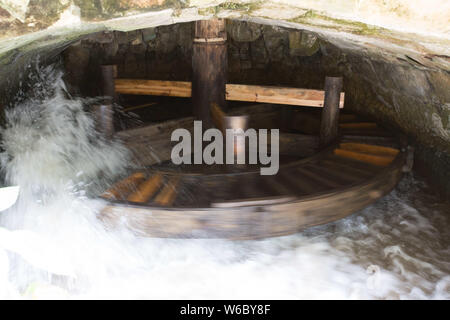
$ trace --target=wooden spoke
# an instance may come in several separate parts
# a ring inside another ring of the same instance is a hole
[[[365,137],[371,137],[375,139],[383,138],[383,137],[387,138],[391,138],[392,134],[388,131],[385,130],[381,128],[376,128],[374,129],[346,129],[342,130],[343,135],[347,137],[352,136],[356,139],[362,142]]]
[[[147,80],[139,79],[115,79],[115,91],[122,94],[145,95],[167,96],[178,97],[191,97],[191,82],[175,81]]]
[[[296,194],[296,190],[292,189],[281,180],[278,175],[273,176],[265,176],[260,178],[261,182],[261,188],[262,188],[267,191],[268,194],[277,195],[277,196],[286,195],[292,195]]]
[[[117,200],[121,200],[125,199],[127,195],[131,193],[141,182],[145,180],[145,172],[137,172],[124,179],[118,182],[111,187],[102,194],[102,197],[106,199]]]
[[[258,174],[251,175],[244,179],[239,180],[236,185],[239,191],[239,198],[249,199],[250,198],[261,198],[267,196],[273,195],[264,185],[264,181],[262,180],[260,175]]]
[[[168,206],[172,204],[175,199],[176,195],[176,189],[179,181],[179,177],[172,177],[158,195],[156,197],[154,201],[157,204],[163,206]]]
[[[318,173],[311,171],[309,167],[304,166],[304,167],[297,168],[297,171],[301,172],[302,176],[306,177],[310,180],[314,181],[319,184],[320,184],[329,188],[337,188],[341,186],[338,182],[334,181],[328,177],[322,172],[323,173]]]
[[[375,155],[391,157],[396,157],[400,150],[392,148],[383,146],[366,144],[362,143],[354,143],[346,142],[344,143],[340,143],[340,148],[346,150],[362,153],[365,153]]]
[[[396,148],[398,146],[398,142],[392,137],[378,136],[362,136],[348,135],[344,134],[342,137],[341,141],[344,142],[350,142],[365,143],[374,145],[387,146],[392,148]]]
[[[160,187],[162,182],[162,175],[160,174],[156,174],[151,177],[147,180],[143,182],[138,186],[137,190],[128,196],[127,200],[133,202],[142,203],[146,203],[156,192]]]
[[[378,166],[386,166],[390,164],[392,162],[395,157],[389,156],[379,156],[363,153],[351,151],[343,149],[338,148],[334,150],[334,155],[335,153],[338,157],[339,156],[352,159],[363,162],[372,164]]]
[[[173,201],[173,206],[178,207],[208,207],[211,200],[210,191],[211,187],[205,183],[205,176],[199,176],[197,177],[186,177],[180,178],[177,188],[177,196],[174,202]]]
[[[320,161],[322,168],[329,169],[334,171],[339,172],[355,179],[361,180],[366,179],[372,176],[374,171],[372,170],[367,170],[367,168],[363,168],[357,165],[361,164],[363,165],[365,164],[360,162],[354,161],[348,161],[346,158],[336,157],[333,159],[327,158]]]
[[[350,174],[343,172],[337,167],[327,166],[321,162],[313,165],[306,166],[306,169],[316,174],[321,174],[326,177],[330,178],[332,180],[337,182],[340,186],[348,185],[361,180],[360,177]]]
[[[294,169],[292,170],[287,170],[283,171],[278,174],[280,183],[282,183],[290,188],[290,189],[295,190],[300,194],[306,195],[315,193],[324,190],[323,185],[319,185],[315,182],[310,180],[309,178],[304,176],[299,172]]]
[[[372,122],[352,122],[348,123],[340,123],[339,126],[342,129],[375,129],[377,128],[377,124]]]

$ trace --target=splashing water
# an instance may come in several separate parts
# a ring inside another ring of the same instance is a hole
[[[86,191],[93,183],[99,191],[100,186],[125,170],[129,153],[117,142],[105,142],[95,131],[92,119],[85,110],[88,100],[70,98],[65,91],[61,72],[51,67],[39,70],[39,91],[7,112],[7,126],[2,131],[2,147],[1,164],[8,182],[20,185],[23,190],[17,205],[1,215],[0,240],[0,298],[212,298],[254,299],[303,298],[362,298],[366,299],[399,298],[450,299],[450,220],[448,203],[439,202],[426,185],[408,175],[391,194],[361,212],[337,222],[309,229],[295,235],[256,241],[153,239],[135,237],[126,230],[107,231],[95,217],[105,203],[86,197]]]

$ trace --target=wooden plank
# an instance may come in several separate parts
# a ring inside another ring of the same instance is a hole
[[[342,143],[343,142],[351,142],[366,143],[374,145],[387,146],[395,148],[399,145],[397,141],[392,138],[394,137],[376,136],[357,136],[344,134],[341,138]]]
[[[324,104],[325,92],[320,90],[303,89],[282,87],[253,85],[233,84],[226,84],[226,99],[234,101],[243,101],[265,103],[269,103],[293,105],[317,107],[323,107]],[[340,102],[339,107],[344,108],[344,101],[345,95],[342,91],[340,95]]]
[[[342,186],[351,184],[357,181],[361,181],[361,177],[355,174],[350,174],[343,172],[340,168],[327,165],[324,163],[315,163],[310,165],[305,166],[306,169],[316,174],[320,174],[324,176],[328,177],[337,182]]]
[[[135,192],[128,196],[127,200],[131,202],[143,203],[147,202],[160,187],[162,180],[162,176],[163,175],[157,174],[150,178],[140,184]]]
[[[172,204],[175,199],[176,193],[176,188],[180,179],[177,177],[172,177],[168,182],[162,190],[157,196],[154,201],[157,204],[164,206],[168,206]]]
[[[340,128],[342,129],[342,134],[346,137],[352,136],[362,140],[367,137],[393,137],[392,133],[386,130],[379,127],[375,128],[371,128],[353,129]]]
[[[338,148],[334,150],[334,154],[344,157],[364,162],[372,164],[378,166],[388,166],[395,158],[396,157],[388,156],[380,156],[363,153],[351,151],[343,149]]]
[[[330,161],[334,163],[338,163],[345,166],[350,167],[355,170],[360,171],[361,171],[361,174],[369,176],[373,176],[373,174],[375,174],[380,171],[380,167],[373,165],[369,163],[362,162],[354,159],[342,157],[336,155],[332,153],[331,153],[319,161]]]
[[[324,190],[323,185],[320,185],[315,182],[312,182],[308,179],[307,179],[298,172],[294,169],[295,170],[281,170],[277,175],[279,182],[283,184],[297,194],[301,194],[305,195],[309,194],[313,194]]]
[[[128,194],[132,192],[133,189],[145,179],[145,174],[142,172],[137,172],[124,179],[118,182],[104,192],[101,197],[108,199],[119,200],[125,198]]]
[[[275,196],[292,196],[296,194],[295,190],[290,189],[288,185],[284,184],[278,176],[279,175],[274,175],[276,176],[260,176],[259,181],[260,179],[261,188],[267,191],[267,193],[272,195]]]
[[[341,186],[341,184],[333,180],[326,176],[325,172],[321,171],[322,172],[313,172],[311,169],[312,166],[303,166],[296,169],[302,174],[302,175],[308,178],[308,181],[314,181],[319,184],[333,189]]]
[[[344,143],[340,143],[340,148],[346,150],[370,154],[383,156],[394,157],[399,153],[399,150],[397,149],[392,148],[384,146],[374,145],[361,143],[345,142]]]
[[[330,168],[333,170],[341,172],[341,173],[355,178],[361,181],[370,177],[374,175],[374,171],[372,170],[370,171],[364,167],[358,165],[363,164],[364,163],[340,157],[334,156],[334,158],[327,158],[318,162],[325,168]]]
[[[170,96],[175,97],[191,97],[191,89],[192,85],[191,82],[177,81],[146,80],[140,79],[115,79],[115,89],[117,93],[125,94],[142,95]]]
[[[377,128],[377,124],[373,122],[355,122],[351,123],[340,123],[339,126],[342,129],[375,129]]]
[[[226,84],[226,100],[281,104],[316,107],[323,107],[325,95],[325,91],[321,90],[268,86],[233,84]],[[176,81],[146,80],[140,79],[115,79],[115,89],[117,93],[126,94],[167,96],[180,97],[192,97],[192,82]],[[341,92],[339,108],[344,108],[345,93]]]
[[[207,187],[205,181],[208,179],[201,176],[183,176],[177,186],[177,196],[172,204],[173,207],[182,207],[186,208],[193,207],[208,207],[211,199],[210,194],[211,188]]]
[[[295,197],[290,197],[272,196],[274,197],[255,198],[241,199],[233,201],[228,201],[213,203],[211,205],[212,208],[231,208],[249,206],[260,206],[271,205],[279,203],[283,203],[295,200]]]

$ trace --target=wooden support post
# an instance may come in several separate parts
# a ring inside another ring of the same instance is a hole
[[[113,102],[115,99],[116,101],[115,83],[115,79],[117,78],[117,66],[115,65],[102,65],[101,67],[102,85],[102,94],[111,98]]]
[[[102,87],[102,93],[106,98],[103,104],[95,107],[95,115],[97,123],[98,129],[106,138],[111,138],[114,133],[113,112],[113,104],[116,99],[115,84],[115,80],[117,73],[117,69],[115,65],[101,65]]]
[[[193,46],[192,67],[193,71],[192,84],[192,98],[194,109],[194,115],[199,119],[203,121],[203,128],[207,129],[213,126],[210,110],[213,103],[214,103],[223,110],[226,110],[225,90],[227,69],[227,52],[226,39],[225,20],[221,19],[213,19],[211,20],[201,20],[195,22],[195,36]]]
[[[343,80],[342,77],[325,77],[325,91],[324,104],[322,112],[320,134],[320,144],[323,146],[327,145],[336,139],[338,135],[339,111],[340,96],[343,84]]]
[[[233,129],[235,130],[240,129],[244,132],[248,129],[249,117],[247,116],[226,116],[224,119],[224,126],[225,130],[228,129]],[[236,159],[242,154],[246,155],[246,142],[245,137],[243,132],[242,134],[236,134],[234,137],[234,152]]]

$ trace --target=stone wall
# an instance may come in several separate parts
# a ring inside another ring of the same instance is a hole
[[[192,22],[126,32],[100,32],[89,36],[73,45],[63,53],[68,72],[68,77],[74,83],[73,90],[80,88],[83,94],[96,95],[100,93],[92,87],[99,81],[98,66],[102,64],[117,64],[120,77],[187,81],[191,80],[191,63],[194,26]],[[246,22],[229,20],[227,24],[228,42],[228,63],[229,67],[228,82],[267,85],[285,85],[299,87],[322,88],[323,79],[329,68],[324,69],[321,63],[322,54],[321,47],[327,45],[314,33]]]

